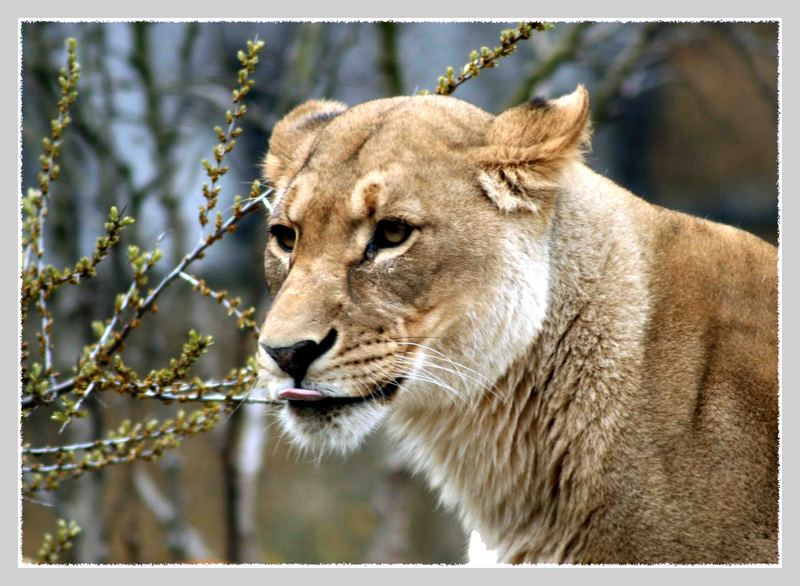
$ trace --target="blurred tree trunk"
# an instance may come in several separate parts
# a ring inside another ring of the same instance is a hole
[[[225,488],[226,550],[226,558],[232,563],[254,563],[261,562],[261,547],[257,530],[257,522],[259,477],[263,462],[263,450],[266,438],[266,427],[264,421],[264,410],[262,405],[241,405],[232,412],[225,426],[221,456]],[[252,338],[248,331],[240,330],[237,337],[238,343],[237,363],[243,363],[249,355]]]
[[[225,559],[231,563],[241,563],[242,559],[241,553],[240,512],[239,497],[240,499],[239,481],[236,463],[236,453],[237,443],[241,426],[241,411],[237,408],[230,415],[224,424],[221,451],[221,459],[224,488],[224,507],[226,533],[225,552]]]
[[[410,525],[413,500],[413,484],[410,475],[401,461],[394,453],[388,452],[382,477],[373,497],[373,504],[379,520],[374,540],[364,560],[368,563],[408,563],[410,548]]]
[[[103,503],[105,492],[105,473],[101,472],[97,474],[88,474],[75,480],[69,487],[66,505],[66,517],[75,521],[81,528],[81,532],[75,542],[69,556],[70,563],[104,563],[109,560],[108,542],[103,522]],[[88,417],[76,420],[69,426],[68,441],[77,443],[90,441],[103,435],[101,409],[95,399],[87,403]]]
[[[167,545],[174,559],[180,561],[195,561],[213,559],[211,553],[202,536],[194,529],[184,522],[183,509],[182,486],[168,484],[167,496],[161,493],[153,480],[139,463],[134,465],[133,480],[134,486],[140,499],[148,508],[165,529],[167,536]]]
[[[377,24],[381,53],[380,51],[379,68],[383,75],[388,95],[393,96],[403,95],[403,83],[398,56],[398,43],[397,39],[398,33],[397,24],[392,22],[381,22]]]
[[[240,546],[240,561],[247,563],[263,562],[259,537],[257,520],[259,487],[259,477],[263,463],[263,454],[266,441],[266,426],[263,405],[248,404],[242,407],[242,421],[236,463],[240,489],[237,516],[237,528]]]
[[[129,508],[126,509],[127,514],[127,518],[122,527],[122,542],[126,553],[125,562],[131,564],[137,564],[142,562],[142,557],[140,513],[141,504],[138,499],[131,499],[129,502]],[[131,466],[126,470],[126,474],[132,477],[133,470]]]

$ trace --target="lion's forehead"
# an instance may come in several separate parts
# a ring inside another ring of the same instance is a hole
[[[466,148],[485,145],[486,133],[493,116],[471,105],[457,100],[438,97],[408,97],[396,99],[378,100],[353,107],[336,117],[318,135],[307,162],[309,166],[320,168],[357,167],[362,174],[370,168],[381,167],[396,161],[417,165],[438,158],[460,157]]]
[[[334,183],[326,179],[326,173],[310,171],[298,177],[280,197],[276,203],[276,209],[292,223],[309,228],[339,224],[344,228],[352,228],[361,221],[377,220],[383,217],[401,217],[413,221],[423,221],[427,207],[420,193],[425,190],[419,186],[419,179],[408,173],[403,165],[395,163],[360,173],[353,173],[348,181]]]
[[[367,217],[388,206],[410,202],[420,205],[417,195],[440,191],[443,183],[452,184],[455,178],[469,176],[469,149],[484,144],[486,128],[492,116],[466,103],[429,97],[379,100],[351,108],[335,118],[319,133],[304,163],[288,183],[283,196],[277,201],[290,213],[289,220],[301,219],[303,213],[326,214],[326,222],[333,218],[350,219]]]

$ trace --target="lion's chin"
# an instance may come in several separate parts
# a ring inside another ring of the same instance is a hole
[[[328,406],[321,408],[312,402],[308,403],[289,401],[280,411],[279,419],[284,432],[295,446],[314,454],[322,454],[332,452],[343,454],[349,453],[359,446],[369,433],[373,431],[384,418],[389,408],[386,404],[374,401]]]

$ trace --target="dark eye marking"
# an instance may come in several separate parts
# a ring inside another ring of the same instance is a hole
[[[269,227],[269,232],[281,249],[290,253],[294,250],[296,244],[297,236],[295,229],[281,224],[275,224]]]
[[[403,220],[397,219],[385,219],[378,222],[373,235],[365,251],[365,259],[372,260],[380,249],[397,247],[404,243],[415,229],[412,225]]]

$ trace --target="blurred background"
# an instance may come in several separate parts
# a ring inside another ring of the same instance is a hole
[[[124,253],[129,243],[151,249],[160,236],[166,271],[201,237],[196,217],[205,175],[199,161],[210,156],[237,77],[236,51],[257,35],[265,43],[238,146],[229,160],[232,169],[222,180],[221,208],[229,210],[234,194],[246,194],[257,175],[273,124],[291,108],[307,99],[325,97],[352,103],[435,88],[438,76],[467,62],[470,50],[498,45],[499,32],[518,23],[37,23],[22,23],[22,190],[35,185],[41,141],[56,110],[58,69],[66,62],[65,38],[76,36],[82,71],[77,104],[61,150],[61,177],[53,189],[47,222],[48,262],[63,267],[90,253],[111,204],[138,220],[124,235],[122,245],[85,286],[61,289],[50,303],[55,316],[55,367],[69,373],[82,346],[93,341],[90,323],[111,314],[115,295],[131,281]],[[144,563],[207,561],[282,563],[465,562],[467,537],[453,513],[440,507],[421,479],[409,476],[380,432],[354,455],[311,461],[289,448],[261,406],[239,408],[213,431],[190,439],[157,462],[109,468],[65,484],[45,502],[23,501],[23,555],[32,557],[58,516],[76,520],[83,531],[63,562]],[[556,97],[584,83],[591,92],[595,132],[588,165],[651,202],[740,227],[777,243],[777,23],[658,23],[562,23],[519,44],[517,52],[456,90],[455,95],[495,114],[534,96]],[[190,327],[215,336],[216,344],[195,370],[202,376],[220,377],[255,352],[254,338],[238,330],[222,308],[178,280],[159,301],[160,311],[131,336],[124,352],[126,362],[145,372],[178,352]],[[215,289],[225,289],[257,308],[258,323],[268,308],[262,265],[266,217],[252,213],[232,236],[214,246],[195,272]],[[90,412],[60,437],[44,411],[26,419],[23,440],[34,445],[99,438],[122,418],[163,417],[175,408],[151,402],[95,395],[86,405]]]

